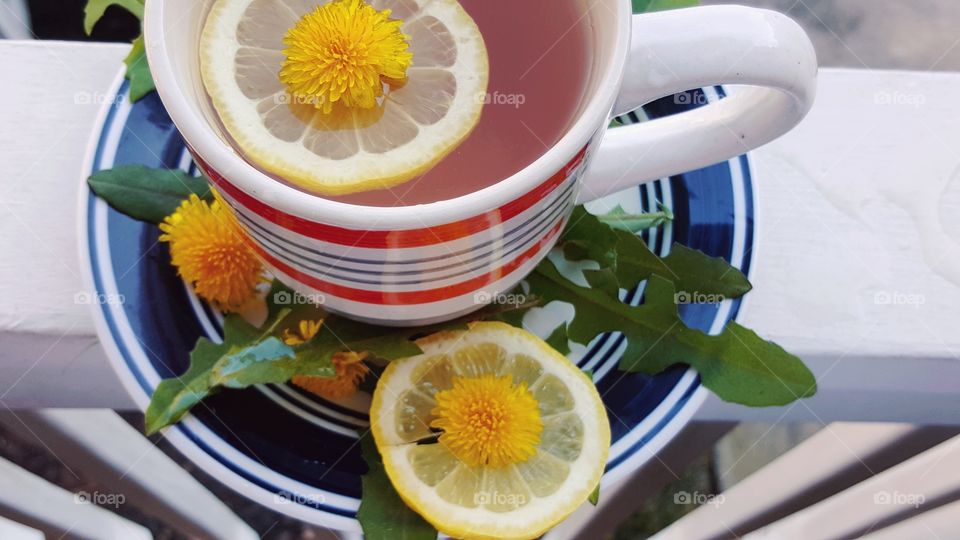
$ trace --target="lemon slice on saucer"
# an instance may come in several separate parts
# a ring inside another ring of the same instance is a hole
[[[395,186],[424,172],[460,144],[479,122],[489,71],[487,52],[477,25],[456,0],[372,0],[372,9],[389,11],[388,18],[404,21],[399,29],[407,41],[413,60],[403,80],[384,79],[377,105],[369,108],[341,106],[329,112],[293,96],[279,74],[286,57],[284,38],[306,15],[329,3],[325,0],[216,0],[210,11],[200,40],[200,65],[203,83],[224,126],[245,157],[260,168],[306,190],[328,196]]]
[[[372,432],[389,478],[405,502],[443,533],[456,538],[537,538],[580,506],[597,486],[606,465],[611,436],[605,408],[592,381],[571,362],[534,335],[500,322],[473,323],[469,330],[437,333],[417,342],[424,354],[390,363],[378,383],[370,411]]]

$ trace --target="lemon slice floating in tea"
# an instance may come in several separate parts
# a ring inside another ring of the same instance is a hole
[[[443,533],[456,538],[536,538],[552,527],[583,503],[598,484],[606,463],[611,435],[603,404],[593,383],[574,364],[532,334],[502,323],[473,323],[468,331],[442,332],[417,341],[424,354],[390,363],[378,383],[371,408],[371,428],[388,476],[404,501]]]
[[[487,52],[477,25],[456,0],[373,0],[369,5],[361,0],[217,0],[209,12],[200,42],[200,65],[204,85],[222,122],[241,152],[258,167],[302,188],[328,196],[393,186],[423,173],[463,141],[479,121],[489,70]],[[287,71],[281,81],[281,67]]]

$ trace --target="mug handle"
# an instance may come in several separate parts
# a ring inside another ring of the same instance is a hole
[[[706,6],[637,15],[632,19],[632,46],[627,59],[622,88],[613,110],[614,115],[624,114],[656,99],[691,90],[721,84],[750,85],[726,98],[686,112],[637,124],[607,130],[584,180],[577,202],[581,203],[650,181],[724,161],[770,142],[796,126],[811,108],[815,96],[817,72],[816,54],[808,36],[791,18],[773,11],[739,6]]]

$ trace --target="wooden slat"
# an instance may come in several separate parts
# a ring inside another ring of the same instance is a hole
[[[35,476],[6,460],[0,458],[0,514],[42,530],[56,538],[64,537],[97,540],[146,540],[152,538],[151,533],[145,528],[98,506],[81,502],[76,495]]]
[[[905,539],[920,540],[943,540],[960,538],[960,500],[920,514],[916,516],[875,532],[863,536],[860,540],[901,540]]]
[[[79,192],[84,186],[81,172],[94,123],[121,69],[128,45],[46,41],[0,41],[0,70],[15,75],[19,85],[9,81],[0,85],[0,223],[0,253],[8,254],[0,265],[0,381],[0,401],[10,408],[33,408],[57,404],[68,407],[106,407],[135,408],[106,359],[96,337],[90,305],[77,301],[84,288],[81,278],[77,233]]]
[[[232,540],[258,540],[259,535],[188,473],[111,410],[44,410],[1,414],[0,421],[27,440],[35,439],[79,474],[116,493],[123,494],[126,504],[132,504],[144,512],[155,516],[187,536],[205,538],[228,538]]]
[[[949,431],[917,428],[901,424],[858,424],[836,423],[825,428],[779,458],[767,465],[656,535],[655,540],[679,540],[691,538],[723,538],[742,535],[761,526],[791,514],[861,481],[947,438]]]
[[[903,463],[816,504],[744,537],[751,540],[767,539],[790,540],[827,540],[839,538],[854,538],[878,528],[917,515],[929,507],[946,502],[959,496],[957,473],[960,468],[960,437],[955,437]]]
[[[45,536],[41,531],[2,517],[0,517],[0,538],[7,540],[44,540]]]

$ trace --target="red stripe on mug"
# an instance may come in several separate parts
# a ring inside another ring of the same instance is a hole
[[[394,231],[368,231],[348,229],[312,221],[280,211],[252,197],[232,184],[210,167],[191,150],[194,158],[218,189],[261,217],[280,227],[310,238],[346,246],[379,249],[424,247],[461,239],[483,231],[508,220],[523,212],[548,195],[564,182],[583,161],[586,150],[585,146],[567,165],[533,190],[510,202],[490,212],[451,223],[418,229],[410,229]]]
[[[396,292],[374,291],[354,288],[328,282],[294,268],[272,256],[251,241],[250,246],[270,265],[292,278],[321,292],[340,298],[369,304],[386,305],[404,305],[423,304],[445,300],[473,292],[508,275],[532,258],[558,234],[563,224],[562,219],[540,240],[511,261],[490,272],[453,285],[418,291],[406,291]]]

